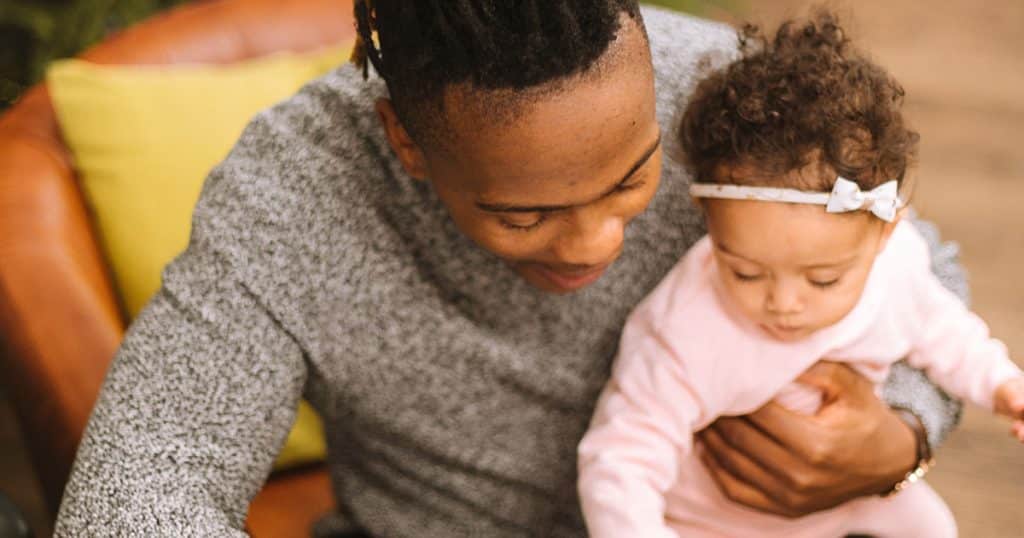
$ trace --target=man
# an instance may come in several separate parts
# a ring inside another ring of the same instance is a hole
[[[115,359],[82,443],[56,528],[59,536],[118,534],[232,536],[241,534],[248,503],[259,489],[287,433],[299,398],[305,395],[324,419],[338,514],[320,526],[321,533],[363,532],[375,536],[585,536],[575,491],[575,450],[609,370],[623,320],[704,230],[686,192],[689,177],[664,151],[675,108],[694,85],[706,55],[734,50],[735,36],[726,27],[637,6],[629,0],[425,1],[356,1],[363,56],[383,78],[364,81],[361,70],[345,65],[253,120],[228,158],[211,173],[196,209],[190,247],[165,270],[163,288],[135,322]],[[825,508],[855,496],[883,493],[914,468],[918,458],[914,432],[850,371],[826,363],[813,374],[836,398],[816,417],[800,418],[769,408],[747,418],[721,421],[704,438],[716,457],[715,474],[730,497],[756,508],[787,515]],[[953,422],[941,395],[924,382],[907,376],[895,393],[911,401],[935,443]],[[787,470],[782,477],[757,472],[768,461]]]

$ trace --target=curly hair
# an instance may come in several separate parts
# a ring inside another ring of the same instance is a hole
[[[906,170],[915,158],[919,135],[907,127],[901,113],[904,91],[898,82],[854,47],[834,14],[821,9],[805,22],[787,21],[781,25],[770,41],[756,26],[748,24],[738,32],[740,58],[703,80],[697,87],[682,118],[679,133],[688,168],[697,181],[786,187],[829,192],[836,177],[824,173],[838,174],[869,189],[894,178],[902,182]],[[821,171],[812,178],[790,173],[816,164]]]
[[[449,86],[468,83],[474,88],[489,90],[510,90],[515,93],[585,72],[602,56],[617,36],[623,13],[643,27],[637,0],[398,0],[355,0],[354,7],[358,40],[352,59],[367,75],[370,64],[385,81],[399,117],[415,137],[428,135],[441,108],[443,93]]]

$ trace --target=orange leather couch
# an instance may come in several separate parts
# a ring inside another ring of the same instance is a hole
[[[12,399],[50,509],[57,509],[81,435],[108,365],[125,331],[125,321],[119,311],[111,279],[78,185],[72,157],[61,136],[45,84],[34,87],[0,119],[0,360],[3,383]],[[353,37],[351,0],[206,0],[185,5],[116,34],[80,56],[92,62],[114,64],[165,64],[181,62],[228,63],[281,50],[304,51]],[[310,523],[334,505],[323,466],[274,475],[251,506],[248,524],[253,536],[307,536]]]

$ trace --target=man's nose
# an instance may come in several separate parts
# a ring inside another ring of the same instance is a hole
[[[571,223],[567,230],[557,241],[554,247],[554,254],[561,264],[583,267],[598,265],[610,262],[619,252],[623,241],[625,224],[622,218],[614,215],[600,214],[596,211],[583,209],[574,213],[570,221]]]

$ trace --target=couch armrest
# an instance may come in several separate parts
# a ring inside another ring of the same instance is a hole
[[[302,51],[337,43],[355,36],[352,0],[216,0],[186,4],[159,14],[138,25],[121,30],[83,53],[81,57],[91,62],[107,64],[229,63],[285,50]]]
[[[124,324],[108,270],[75,178],[70,153],[62,140],[46,87],[41,83],[28,91],[12,108],[0,116],[0,373],[0,382],[9,390],[49,505],[55,514],[79,441],[108,366],[124,332]],[[116,33],[81,55],[92,62],[122,64],[227,63],[282,50],[304,50],[337,43],[354,35],[351,0],[211,0],[186,4]]]
[[[3,381],[10,393],[51,508],[57,508],[70,465],[108,364],[121,338],[124,325],[117,306],[113,289],[71,170],[61,154],[38,137],[0,129],[0,338]]]
[[[322,517],[333,510],[335,505],[328,472],[326,465],[316,465],[311,467],[286,471],[274,475],[252,502],[246,525],[247,529],[253,538],[269,538],[300,535],[309,536],[313,525]]]

